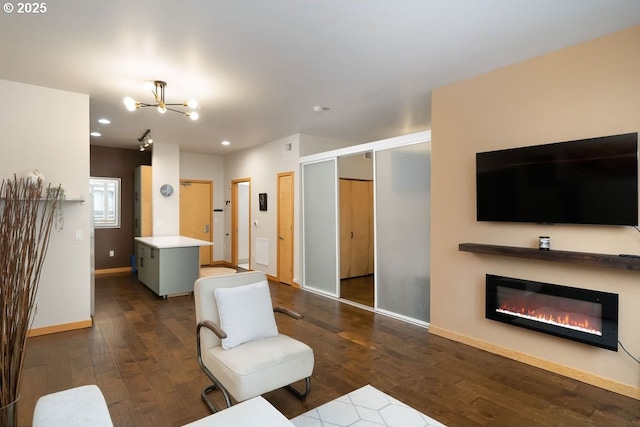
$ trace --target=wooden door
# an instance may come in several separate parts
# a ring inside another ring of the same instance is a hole
[[[351,211],[351,180],[344,179],[340,179],[339,184],[340,224],[340,279],[351,277],[351,243],[352,233],[351,222],[352,218]]]
[[[293,172],[279,173],[278,178],[277,225],[278,243],[277,245],[278,281],[293,286],[294,244],[294,204],[293,200],[294,190],[294,179]]]
[[[373,273],[373,268],[371,256],[373,246],[372,231],[372,220],[373,210],[372,195],[370,181],[361,181],[353,180],[351,183],[351,212],[352,216],[351,221],[352,236],[351,241],[351,277],[355,277],[367,275]]]
[[[188,180],[180,180],[180,235],[193,238],[213,242],[212,217],[213,210],[212,191],[213,182],[209,181]],[[212,265],[212,246],[200,246],[200,265]]]
[[[355,277],[373,274],[374,270],[373,251],[374,247],[373,236],[373,182],[364,180],[340,179],[340,279]]]

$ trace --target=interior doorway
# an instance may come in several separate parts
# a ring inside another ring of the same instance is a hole
[[[340,253],[340,298],[371,307],[375,307],[374,260],[374,214],[373,191],[373,168],[372,151],[347,156],[343,156],[338,159],[339,191]]]
[[[251,182],[250,178],[232,180],[232,266],[239,267],[247,270],[251,270],[251,261],[250,257],[251,249],[250,222],[250,192]]]
[[[213,242],[212,218],[213,208],[213,195],[212,191],[213,185],[212,181],[190,180],[180,180],[180,235],[206,241]],[[200,266],[212,265],[212,246],[200,246]]]

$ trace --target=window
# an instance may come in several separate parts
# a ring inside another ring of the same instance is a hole
[[[95,228],[120,228],[120,178],[112,178],[90,177],[90,190],[93,202],[93,215]]]

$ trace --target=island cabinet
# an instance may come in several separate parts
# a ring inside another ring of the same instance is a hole
[[[199,246],[211,246],[211,242],[180,236],[163,236],[161,237],[136,237],[138,279],[159,296],[166,297],[172,295],[193,292],[194,281],[199,278]]]

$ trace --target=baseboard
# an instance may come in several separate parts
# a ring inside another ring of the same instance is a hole
[[[88,320],[63,324],[31,329],[28,332],[27,337],[33,337],[68,331],[86,328],[92,327],[92,319],[88,319]]]
[[[234,268],[231,264],[230,262],[224,261],[215,261],[211,263],[212,268],[213,267],[223,267]]]
[[[635,387],[593,374],[554,362],[509,349],[464,335],[431,325],[430,324],[428,331],[433,334],[442,337],[496,354],[567,377],[610,391],[629,397],[640,400],[640,388]]]
[[[129,272],[129,274],[132,270],[131,267],[119,267],[117,268],[112,268],[95,270],[95,275],[109,274],[116,273],[120,273]]]
[[[278,278],[275,276],[271,276],[273,275],[266,274],[267,278],[271,281],[278,282]]]

